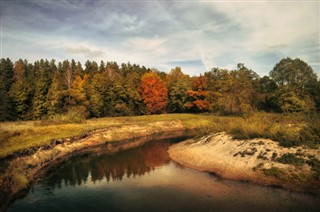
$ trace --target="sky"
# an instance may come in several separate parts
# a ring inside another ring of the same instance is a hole
[[[94,60],[100,65],[100,61],[115,61],[120,64],[130,62],[167,72],[177,66],[181,67],[183,72],[190,75],[198,75],[215,67],[235,69],[238,63],[242,63],[262,76],[267,75],[282,58],[299,58],[308,63],[320,77],[320,1],[217,1],[175,0],[171,1],[141,0],[109,1],[103,0],[1,0],[1,58],[10,58],[13,62],[21,58],[33,62],[42,58],[59,61],[74,59],[84,64],[86,60]]]

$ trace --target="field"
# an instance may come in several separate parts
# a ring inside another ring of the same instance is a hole
[[[312,147],[316,147],[320,142],[320,118],[319,114],[308,115],[300,114],[293,114],[287,115],[283,114],[263,113],[255,113],[245,117],[233,116],[222,116],[211,114],[168,114],[141,116],[115,117],[111,117],[85,120],[84,122],[80,123],[56,124],[44,121],[5,122],[0,122],[0,159],[15,152],[29,147],[38,146],[49,144],[51,139],[66,138],[84,134],[92,130],[129,125],[143,125],[147,123],[162,121],[175,121],[180,120],[186,129],[197,129],[197,136],[201,136],[209,133],[225,131],[233,135],[234,138],[245,139],[260,137],[272,139],[279,142],[282,146],[291,146],[306,145]]]

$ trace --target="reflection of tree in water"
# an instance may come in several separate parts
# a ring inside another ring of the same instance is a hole
[[[108,182],[111,180],[121,180],[125,177],[131,177],[140,176],[151,171],[160,166],[169,163],[170,159],[167,150],[170,145],[172,140],[163,140],[159,141],[150,142],[140,147],[122,152],[112,155],[108,155],[106,154],[97,156],[75,157],[69,159],[58,167],[58,169],[54,170],[51,174],[45,181],[49,187],[61,187],[62,182],[66,185],[80,185],[88,180],[89,174],[91,175],[91,180],[94,182],[99,181],[106,178]]]

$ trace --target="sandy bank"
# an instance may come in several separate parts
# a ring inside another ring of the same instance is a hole
[[[274,185],[298,191],[305,191],[320,194],[320,182],[316,180],[310,179],[313,173],[310,166],[306,164],[299,166],[281,163],[276,160],[284,154],[289,153],[299,155],[303,158],[314,157],[320,159],[320,149],[311,149],[303,147],[288,148],[279,146],[277,142],[267,139],[235,140],[230,136],[224,133],[219,133],[195,140],[191,139],[171,146],[168,152],[171,158],[177,162],[185,166],[203,171],[213,172],[224,178],[230,179],[247,181],[264,185]],[[280,173],[265,174],[265,170],[276,170]]]

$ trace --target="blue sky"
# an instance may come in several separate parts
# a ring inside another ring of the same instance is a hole
[[[130,62],[167,72],[179,65],[186,74],[197,75],[216,67],[235,69],[237,63],[243,63],[248,67],[262,76],[267,75],[277,62],[286,57],[299,58],[310,64],[320,77],[320,1],[186,1],[157,1],[153,0],[127,1],[85,0],[81,1],[69,0],[57,0],[53,1],[39,0],[1,0],[1,57],[9,57],[14,61],[20,58],[26,59],[30,62],[43,58],[60,60],[73,59],[84,64],[85,60],[103,61]]]

